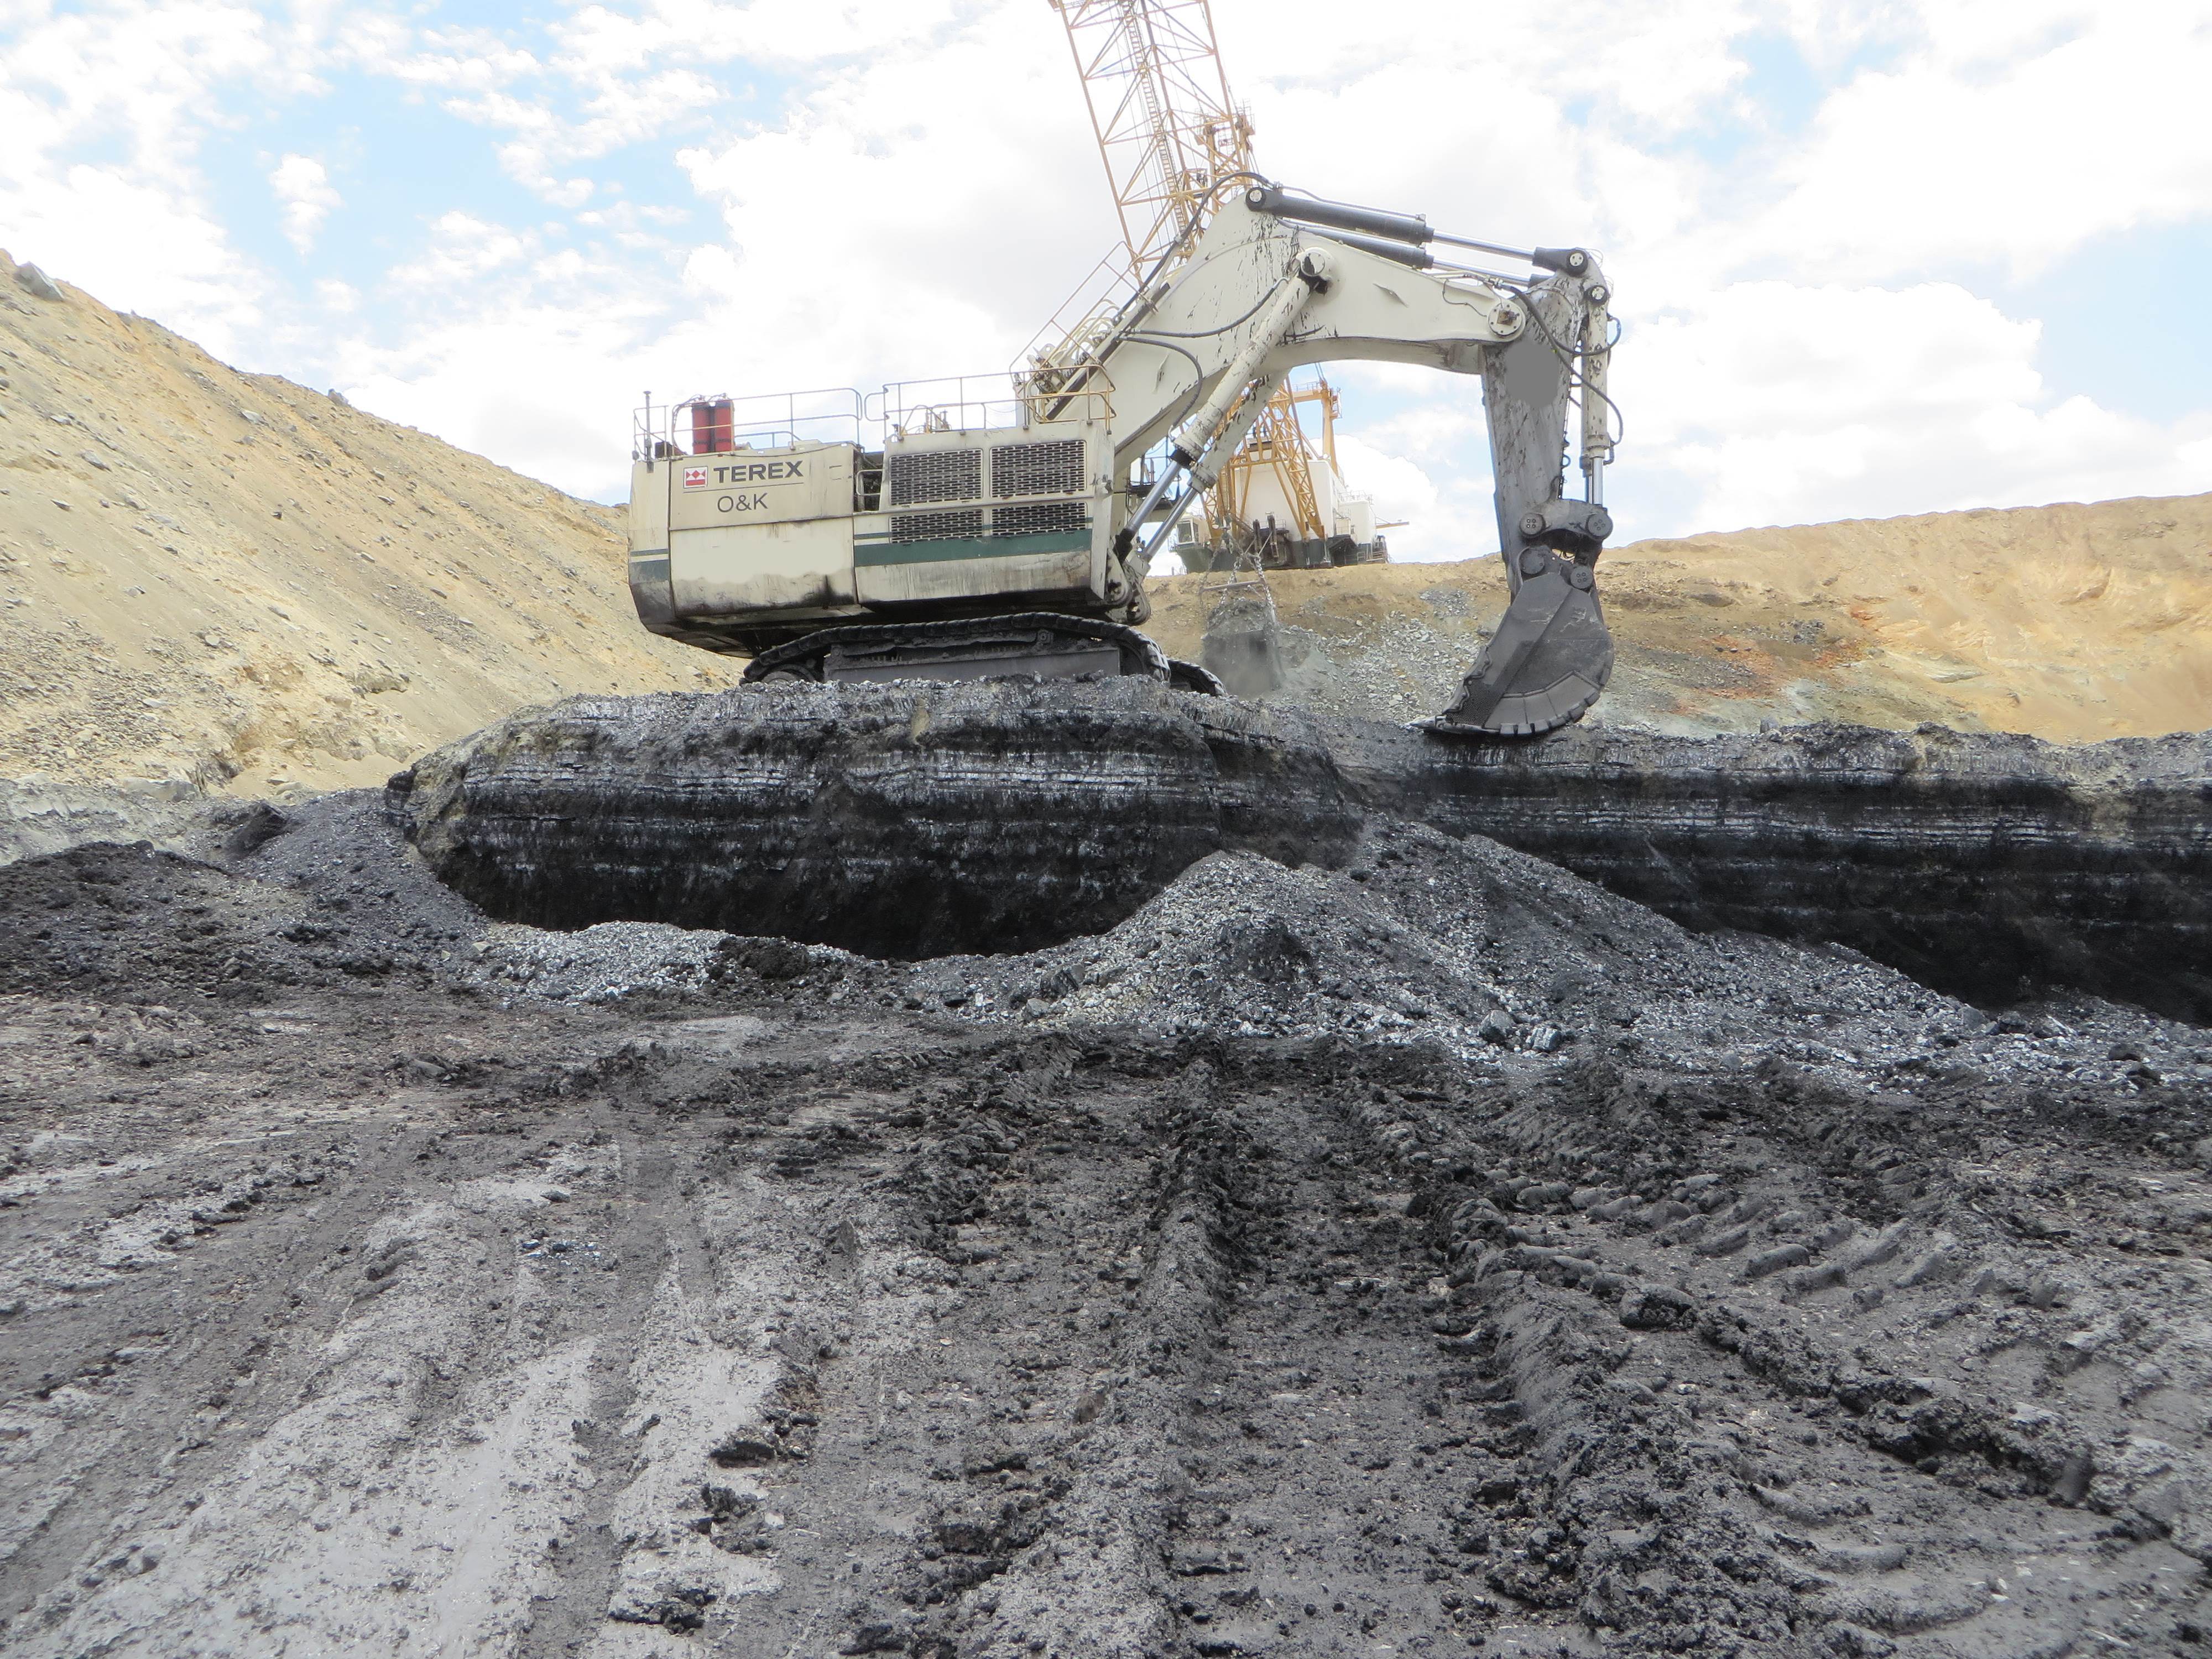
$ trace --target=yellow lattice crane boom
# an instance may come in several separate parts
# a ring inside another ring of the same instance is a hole
[[[1225,192],[1242,187],[1253,172],[1252,124],[1230,95],[1208,0],[1049,0],[1064,21],[1123,233],[1124,246],[1109,263],[1126,285],[1141,278],[1210,216]],[[1295,392],[1286,382],[1275,391],[1206,502],[1210,538],[1217,550],[1229,550],[1258,517],[1287,514],[1276,541],[1319,550],[1334,536],[1340,483],[1332,460],[1317,456],[1300,422],[1296,404],[1316,392]],[[1080,352],[1106,307],[1069,331],[1067,349]],[[1363,523],[1365,556],[1375,556],[1370,512]],[[1315,475],[1322,465],[1328,469],[1326,501]],[[1324,380],[1319,394],[1334,401]]]
[[[1134,271],[1144,271],[1206,215],[1234,174],[1251,170],[1250,119],[1231,100],[1221,64],[1208,0],[1051,0],[1065,22]]]

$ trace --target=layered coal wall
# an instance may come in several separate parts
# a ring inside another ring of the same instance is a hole
[[[1848,945],[1941,989],[1991,1006],[2051,986],[2079,988],[2212,1024],[2212,733],[2063,748],[2023,737],[1815,726],[1764,735],[1694,739],[1577,728],[1537,743],[1474,744],[1122,681],[1096,684],[784,686],[709,695],[579,699],[519,715],[432,755],[392,781],[389,803],[441,878],[496,916],[560,928],[623,918],[783,936],[889,957],[1030,949],[1114,926],[1206,853],[1242,848],[1286,862],[1341,863],[1368,811],[1413,818],[1541,855],[1696,929],[1734,928]]]
[[[1814,725],[1766,734],[1689,739],[1577,727],[1537,744],[1449,744],[1394,727],[1346,723],[1330,728],[1334,757],[1370,806],[1423,819],[1453,834],[1480,834],[1552,860],[1698,930],[1729,927],[1849,945],[1948,993],[1992,1006],[2052,986],[2086,989],[2199,1023],[2212,1023],[2212,732],[2065,747],[2017,735]]]
[[[793,938],[890,957],[1028,949],[1113,927],[1195,860],[1224,848],[1255,851],[1287,863],[1340,861],[1356,838],[1361,815],[1308,717],[1126,680],[1074,688],[1014,683],[828,687],[784,685],[709,695],[581,698],[523,713],[427,757],[390,785],[386,799],[441,878],[494,915],[544,927],[569,928],[619,918]]]

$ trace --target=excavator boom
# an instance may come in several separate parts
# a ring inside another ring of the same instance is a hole
[[[1187,385],[1166,357],[1181,342],[1214,337],[1223,366],[1184,395],[1204,399],[1167,433],[1169,465],[1121,535],[1147,555],[1164,544],[1175,516],[1211,483],[1269,393],[1291,368],[1315,362],[1358,359],[1412,362],[1481,376],[1491,442],[1498,535],[1510,596],[1505,614],[1450,708],[1426,726],[1439,735],[1536,736],[1580,718],[1605,687],[1614,656],[1595,586],[1595,566],[1613,525],[1602,504],[1603,471],[1612,452],[1606,377],[1611,347],[1610,289],[1595,259],[1582,249],[1537,249],[1517,254],[1543,275],[1517,281],[1443,263],[1431,250],[1437,241],[1502,256],[1516,251],[1438,235],[1421,219],[1295,196],[1258,184],[1218,212],[1176,283],[1110,338],[1100,355],[1105,375],[1117,388],[1155,385],[1173,394]],[[1140,453],[1161,435],[1165,396],[1148,404],[1116,396],[1116,431],[1123,448]],[[1567,416],[1580,401],[1582,499],[1565,495]],[[1224,314],[1237,322],[1209,337],[1206,319]],[[1277,279],[1255,296],[1259,278]]]

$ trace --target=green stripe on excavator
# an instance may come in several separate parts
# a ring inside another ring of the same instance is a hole
[[[1091,538],[1088,529],[1000,537],[951,538],[902,542],[856,543],[854,558],[858,566],[872,567],[908,563],[1001,557],[1089,550]]]

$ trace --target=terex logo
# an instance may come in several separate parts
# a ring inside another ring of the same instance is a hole
[[[732,485],[799,478],[802,476],[802,462],[785,461],[742,463],[712,468],[715,483]]]
[[[705,489],[708,482],[708,469],[702,466],[684,468],[683,475],[683,486],[686,490]]]

